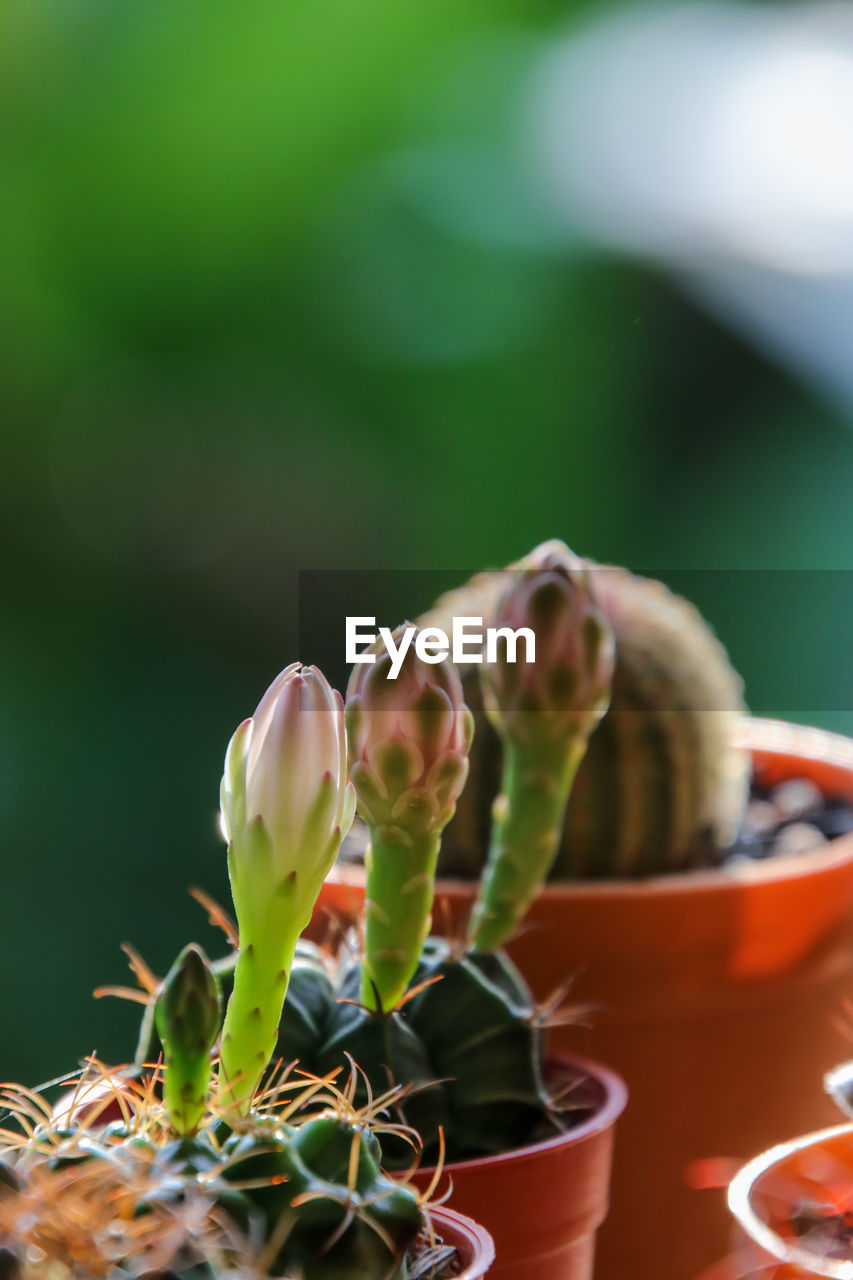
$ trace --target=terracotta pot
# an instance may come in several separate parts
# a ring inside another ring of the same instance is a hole
[[[495,1247],[491,1236],[486,1229],[470,1218],[457,1211],[444,1206],[431,1212],[434,1228],[445,1243],[455,1246],[457,1253],[457,1264],[460,1269],[454,1276],[454,1280],[477,1280],[491,1272],[495,1254]]]
[[[566,1029],[555,1035],[555,1047],[591,1052],[614,1067],[626,1081],[631,1097],[615,1154],[610,1215],[599,1237],[596,1280],[623,1280],[632,1274],[662,1280],[690,1280],[729,1251],[730,1227],[723,1192],[692,1188],[694,1161],[726,1156],[739,1162],[770,1146],[782,1131],[811,1131],[831,1122],[835,1113],[821,1090],[822,1073],[850,1054],[837,1022],[846,996],[853,996],[853,837],[847,836],[812,854],[645,880],[551,885],[540,895],[510,951],[541,999],[574,975],[573,998],[597,1006],[588,1030]],[[826,793],[853,799],[853,743],[839,736],[771,721],[743,721],[743,740],[752,749],[757,777],[771,784],[797,775],[813,779]],[[321,910],[351,919],[360,912],[364,873],[342,867],[323,889]],[[441,881],[433,921],[441,932],[462,931],[473,891],[468,883]]]
[[[496,1260],[491,1272],[496,1280],[591,1280],[597,1230],[607,1213],[614,1127],[628,1096],[623,1082],[610,1071],[585,1060],[556,1055],[549,1063],[547,1076],[554,1087],[571,1086],[573,1099],[590,1113],[565,1134],[501,1155],[448,1164],[438,1186],[439,1194],[449,1183],[453,1184],[450,1205],[485,1225],[495,1241]],[[434,1170],[422,1169],[414,1177],[422,1188],[430,1183]]]
[[[851,1280],[853,1262],[825,1257],[792,1230],[791,1218],[807,1204],[830,1205],[849,1213],[853,1206],[853,1125],[845,1124],[772,1148],[745,1166],[729,1187],[729,1207],[743,1234],[743,1244],[726,1262],[705,1275],[701,1280],[809,1280],[819,1276],[829,1280]]]

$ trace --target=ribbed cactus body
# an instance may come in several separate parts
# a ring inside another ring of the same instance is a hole
[[[402,1120],[420,1133],[428,1163],[440,1154],[439,1127],[444,1131],[448,1159],[462,1159],[501,1152],[528,1143],[547,1122],[548,1101],[541,1075],[542,1044],[531,997],[521,976],[503,955],[454,957],[446,942],[430,938],[410,990],[421,989],[392,1014],[380,1014],[355,1004],[360,982],[359,966],[344,967],[324,1017],[316,1020],[319,1034],[303,1065],[320,1074],[346,1065],[346,1053],[354,1058],[376,1096],[393,1084],[412,1086],[396,1108]],[[279,1035],[278,1051],[288,1060],[306,1047],[304,1037],[289,1034],[298,1021],[290,1009],[314,1001],[322,982],[312,975],[310,963],[295,966]],[[385,1139],[382,1144],[389,1165],[407,1166],[412,1160],[411,1148]]]
[[[222,1155],[228,1161],[222,1178],[239,1186],[247,1181],[260,1184],[248,1194],[253,1207],[262,1213],[264,1237],[273,1241],[278,1234],[283,1242],[270,1270],[311,1280],[375,1280],[405,1276],[404,1257],[423,1226],[421,1209],[413,1193],[384,1175],[380,1166],[381,1154],[377,1139],[369,1130],[333,1116],[320,1116],[297,1127],[265,1135],[236,1135],[225,1144]]]
[[[576,776],[568,806],[560,852],[551,872],[551,879],[632,877],[669,872],[711,864],[737,833],[748,793],[750,766],[748,754],[734,744],[736,723],[744,709],[741,680],[728,662],[726,652],[694,607],[659,583],[614,567],[593,566],[591,572],[596,596],[613,629],[617,648],[610,708],[590,738],[586,755]],[[476,720],[468,783],[444,836],[439,866],[443,875],[478,876],[488,849],[492,804],[501,784],[501,744],[484,713],[477,667],[464,672],[465,698]],[[470,584],[444,597],[421,624],[443,626],[451,615],[474,613],[488,622],[506,576],[501,573],[478,575]]]
[[[58,1194],[74,1195],[74,1178],[79,1176],[81,1186],[97,1186],[102,1178],[105,1198],[121,1189],[124,1217],[140,1221],[140,1254],[111,1252],[109,1274],[119,1280],[142,1274],[164,1274],[187,1280],[222,1274],[284,1276],[294,1280],[407,1280],[409,1255],[426,1223],[419,1198],[407,1185],[384,1174],[379,1140],[365,1118],[334,1108],[294,1124],[256,1118],[234,1133],[209,1113],[198,1134],[156,1143],[141,1140],[120,1123],[101,1128],[75,1120],[65,1134],[39,1135],[12,1154],[13,1167],[2,1166],[9,1176],[0,1180],[0,1195],[24,1195],[46,1165],[60,1178]],[[154,1216],[163,1222],[162,1252],[170,1265],[151,1270],[142,1251],[152,1244],[144,1229]],[[184,1211],[193,1236],[181,1245],[180,1221]],[[135,1236],[129,1231],[123,1248],[133,1247]],[[57,1224],[64,1220],[60,1203],[55,1206]],[[246,1265],[246,1249],[258,1265]]]

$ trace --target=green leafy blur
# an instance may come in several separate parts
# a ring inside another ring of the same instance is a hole
[[[136,1009],[89,997],[96,984],[124,980],[120,943],[130,939],[159,974],[188,936],[217,945],[184,887],[196,883],[226,901],[225,852],[216,830],[217,791],[226,742],[275,673],[297,654],[299,569],[416,569],[457,573],[510,561],[547,537],[563,537],[580,553],[657,572],[695,597],[728,644],[755,709],[853,727],[847,593],[818,574],[734,576],[727,570],[849,570],[853,443],[844,414],[697,309],[659,272],[582,247],[558,221],[533,176],[519,109],[535,57],[581,15],[538,0],[247,0],[10,0],[0,11],[0,897],[0,1076],[34,1082],[64,1070],[95,1047],[108,1060],[132,1054]],[[785,683],[818,667],[826,674],[814,697]],[[400,598],[389,626],[428,603]]]

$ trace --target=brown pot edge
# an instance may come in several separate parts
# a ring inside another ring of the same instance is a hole
[[[673,894],[689,896],[711,892],[736,892],[744,886],[803,879],[853,863],[853,837],[853,833],[834,839],[813,853],[773,856],[750,865],[727,868],[698,869],[636,879],[581,880],[546,884],[540,891],[540,897],[555,904],[566,899],[615,899]],[[738,740],[755,754],[763,754],[828,766],[850,773],[853,797],[853,739],[827,730],[767,719],[745,717]],[[365,883],[363,867],[336,863],[327,877],[327,883],[360,891]],[[464,902],[472,897],[477,881],[442,876],[436,881],[445,897]]]
[[[443,1236],[449,1235],[451,1241],[463,1257],[464,1268],[453,1280],[477,1280],[486,1275],[495,1260],[495,1248],[493,1238],[485,1228],[471,1218],[444,1205],[429,1211],[430,1220]]]
[[[599,1081],[604,1089],[604,1101],[588,1120],[551,1138],[546,1139],[494,1155],[447,1163],[442,1171],[452,1175],[453,1170],[473,1170],[487,1166],[491,1168],[504,1166],[561,1148],[579,1145],[587,1139],[614,1127],[628,1103],[628,1089],[623,1079],[609,1067],[580,1055],[554,1052],[547,1056],[545,1066],[554,1065],[580,1069]],[[418,1173],[429,1174],[435,1171],[433,1167],[426,1167]]]

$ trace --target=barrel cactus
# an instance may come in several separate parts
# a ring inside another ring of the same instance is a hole
[[[741,680],[731,666],[724,649],[693,605],[659,583],[618,568],[586,562],[593,593],[615,636],[615,659],[610,706],[590,738],[571,791],[560,848],[550,873],[553,879],[636,877],[710,865],[738,833],[748,793],[750,765],[748,754],[734,743],[737,722],[744,709]],[[464,693],[476,723],[468,782],[444,837],[439,869],[444,875],[478,878],[489,849],[493,802],[501,788],[502,752],[500,739],[488,720],[481,687],[482,668],[473,666],[462,672]],[[509,570],[483,572],[441,598],[419,623],[449,629],[452,616],[478,616],[491,626],[507,583],[542,553],[541,548]]]
[[[548,1094],[542,1072],[545,1013],[537,1009],[523,979],[505,955],[474,955],[433,937],[427,943],[407,996],[395,1009],[379,1012],[358,1002],[362,964],[342,953],[330,974],[328,964],[307,957],[295,964],[279,1035],[279,1052],[285,1060],[297,1057],[313,1073],[323,1074],[342,1067],[350,1055],[360,1067],[359,1100],[365,1103],[369,1094],[386,1090],[390,1082],[408,1087],[393,1103],[397,1119],[420,1134],[424,1161],[434,1164],[443,1154],[451,1161],[501,1153],[559,1131],[562,1122]],[[390,1168],[411,1164],[411,1151],[392,1135],[382,1144]]]
[[[0,1133],[0,1262],[9,1280],[73,1280],[96,1275],[118,1280],[144,1275],[211,1280],[224,1276],[269,1275],[310,1280],[405,1280],[428,1219],[420,1194],[382,1171],[377,1107],[358,1108],[328,1081],[280,1080],[258,1097],[252,1112],[233,1130],[210,1096],[192,1136],[174,1132],[167,1106],[158,1099],[157,1077],[129,1080],[121,1070],[108,1070],[92,1061],[70,1104],[53,1113],[38,1093],[6,1088],[0,1096],[10,1118]]]

